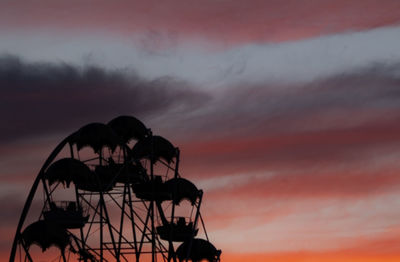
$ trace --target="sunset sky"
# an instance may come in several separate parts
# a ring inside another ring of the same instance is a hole
[[[52,149],[65,137],[84,124],[91,122],[106,122],[119,115],[133,115],[140,119],[157,134],[164,136],[181,149],[181,173],[205,191],[202,211],[212,243],[222,250],[222,261],[304,261],[347,262],[400,261],[400,0],[250,0],[245,1],[211,0],[192,1],[184,0],[145,1],[75,0],[62,1],[46,0],[0,0],[0,7],[0,165],[0,255],[0,261],[7,261],[17,222],[33,180]]]

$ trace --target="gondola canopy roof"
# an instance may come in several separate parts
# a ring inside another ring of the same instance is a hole
[[[114,151],[117,146],[123,144],[122,140],[113,130],[110,126],[100,123],[93,123],[86,125],[81,128],[71,136],[70,141],[71,144],[76,144],[79,151],[86,146],[91,147],[95,153],[99,153],[103,147],[107,147]]]
[[[107,125],[111,127],[116,134],[121,138],[124,143],[128,143],[129,141],[133,139],[138,140],[144,139],[149,134],[149,130],[141,121],[134,117],[130,116],[119,116],[110,121]]]
[[[47,169],[45,173],[45,177],[49,182],[50,185],[57,181],[68,184],[66,185],[69,186],[70,182],[78,180],[79,177],[86,177],[91,176],[92,172],[87,165],[80,161],[76,159],[70,158],[63,158],[55,162]]]
[[[222,251],[216,249],[213,244],[208,241],[203,239],[196,238],[194,239],[188,240],[183,243],[177,248],[176,252],[179,259],[182,260],[186,258],[187,254],[189,254],[188,258],[193,261],[197,261],[206,260],[212,262],[219,261],[219,257]]]
[[[52,246],[56,246],[63,251],[70,242],[69,236],[65,228],[60,227],[56,224],[46,220],[40,220],[28,225],[22,233],[22,237],[27,247],[31,246],[33,244],[39,245],[42,249],[44,251]]]
[[[171,142],[164,138],[160,136],[151,136],[144,139],[140,140],[136,143],[132,149],[132,155],[134,159],[140,159],[144,158],[151,159],[154,161],[161,159],[163,159],[170,163],[174,160],[172,159],[177,156],[177,148],[173,146]]]
[[[167,187],[169,192],[171,192],[172,197],[175,204],[179,204],[182,200],[186,199],[188,200],[193,204],[195,203],[197,198],[198,198],[200,192],[194,184],[188,180],[183,178],[173,178],[165,182],[165,186]]]

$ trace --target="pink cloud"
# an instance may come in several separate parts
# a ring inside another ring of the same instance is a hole
[[[192,38],[202,37],[209,38],[230,45],[239,43],[281,41],[291,40],[338,32],[369,29],[381,26],[394,24],[400,22],[400,7],[398,1],[393,0],[379,1],[367,0],[362,2],[356,1],[289,1],[284,4],[280,1],[273,0],[265,1],[256,0],[243,2],[221,1],[191,1],[173,0],[164,2],[154,1],[100,1],[92,2],[70,1],[66,2],[54,1],[29,2],[23,1],[3,1],[0,7],[0,23],[6,28],[49,28],[54,27],[66,30],[101,30],[126,34],[154,30],[159,31],[170,32],[171,36],[177,35]]]

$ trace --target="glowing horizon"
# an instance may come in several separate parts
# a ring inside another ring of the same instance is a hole
[[[395,208],[400,202],[400,164],[399,86],[400,58],[400,3],[396,1],[290,1],[284,4],[274,0],[241,2],[219,1],[193,2],[172,0],[161,3],[154,1],[99,1],[94,4],[77,1],[57,2],[44,0],[40,2],[4,1],[0,3],[0,113],[4,123],[0,131],[0,185],[1,225],[0,252],[6,254],[0,261],[7,261],[16,224],[29,189],[44,160],[61,139],[87,122],[105,122],[118,115],[133,115],[143,120],[155,133],[169,138],[182,152],[181,171],[205,191],[204,211],[207,228],[214,244],[223,250],[222,261],[396,261],[400,259],[400,212]]]

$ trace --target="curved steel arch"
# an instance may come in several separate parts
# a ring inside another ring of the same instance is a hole
[[[14,262],[16,252],[17,244],[18,241],[20,237],[22,227],[27,215],[33,199],[38,186],[43,177],[44,172],[58,154],[70,140],[74,133],[73,134],[66,137],[63,141],[58,144],[46,160],[39,172],[33,184],[29,193],[22,212],[16,231],[15,237],[14,238],[10,256],[10,262]]]

